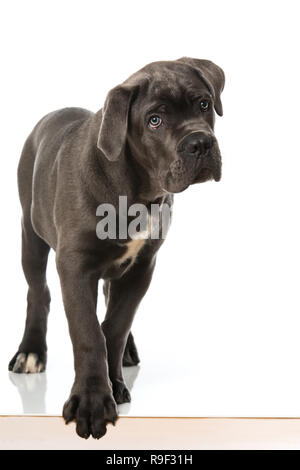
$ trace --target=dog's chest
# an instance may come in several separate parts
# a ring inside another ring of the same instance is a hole
[[[139,233],[136,233],[132,239],[126,243],[122,245],[126,250],[122,256],[118,258],[115,262],[115,264],[122,269],[127,270],[131,266],[132,266],[137,259],[142,250],[150,237],[151,233],[151,218],[149,217],[148,225],[147,230]]]
[[[128,235],[129,239],[123,241],[117,240],[115,247],[116,252],[112,261],[108,264],[106,269],[102,272],[101,277],[104,279],[113,279],[122,277],[127,271],[129,271],[142,255],[144,251],[147,251],[147,256],[153,256],[165,239],[171,220],[172,205],[167,203],[168,209],[167,213],[163,213],[163,206],[159,205],[158,210],[153,211],[149,211],[147,219],[146,229],[142,231],[131,231],[128,226]]]
[[[124,264],[127,260],[131,260],[130,264],[134,262],[136,259],[140,251],[141,251],[145,244],[146,240],[142,238],[138,238],[130,241],[131,242],[126,243],[126,251],[121,257],[117,259],[116,263],[120,265]]]

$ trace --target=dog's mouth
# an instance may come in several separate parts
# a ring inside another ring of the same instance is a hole
[[[170,192],[183,192],[190,184],[203,183],[212,180],[218,182],[221,178],[221,156],[216,143],[211,152],[203,155],[182,157],[180,156],[173,161],[163,179],[163,187]]]
[[[200,183],[208,181],[213,180],[217,182],[220,181],[221,177],[222,161],[221,156],[217,142],[216,140],[210,152],[197,156],[194,169],[195,173],[195,177],[193,183]]]
[[[208,181],[214,179],[213,176],[212,170],[209,168],[202,168],[198,174],[195,178],[193,182],[194,183],[200,183]]]
[[[221,177],[221,167],[219,164],[218,166],[208,167],[202,167],[195,177],[193,181],[193,183],[200,183],[205,182],[211,180],[213,180],[217,182],[220,181]]]

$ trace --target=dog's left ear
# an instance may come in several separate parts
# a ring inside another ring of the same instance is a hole
[[[132,86],[124,85],[119,85],[111,90],[108,94],[102,112],[102,121],[98,137],[97,146],[110,161],[116,161],[121,154],[125,146],[128,123],[128,115],[132,96],[134,89]]]
[[[220,96],[225,84],[225,75],[222,69],[211,61],[207,60],[196,59],[187,57],[183,57],[177,60],[178,62],[182,62],[187,64],[194,68],[200,75],[210,90],[214,98],[214,106],[216,111],[218,115],[223,116],[223,111],[222,104]]]

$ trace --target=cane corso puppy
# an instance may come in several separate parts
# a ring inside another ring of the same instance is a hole
[[[18,169],[19,193],[23,211],[22,226],[22,265],[29,288],[26,325],[24,335],[17,352],[9,364],[9,370],[18,373],[35,373],[44,371],[46,364],[46,331],[50,300],[46,279],[47,260],[50,248],[56,250],[56,261],[74,354],[75,380],[69,397],[62,412],[66,422],[75,420],[78,436],[99,438],[105,434],[107,423],[114,423],[117,418],[117,404],[131,401],[122,374],[122,366],[136,365],[140,359],[130,330],[135,313],[151,281],[157,252],[164,238],[138,237],[99,238],[96,233],[98,206],[105,203],[117,208],[120,196],[127,196],[128,206],[138,203],[144,205],[149,211],[152,204],[172,206],[174,193],[183,192],[189,185],[210,180],[220,181],[221,175],[221,157],[214,131],[214,111],[221,116],[222,108],[220,97],[224,84],[224,72],[211,61],[183,57],[179,60],[155,62],[146,66],[108,93],[103,109],[95,113],[79,108],[67,108],[50,113],[41,119],[25,142]],[[103,324],[98,323],[96,311],[99,279],[103,279],[107,310]]]

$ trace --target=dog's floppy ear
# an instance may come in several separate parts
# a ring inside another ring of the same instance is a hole
[[[108,94],[102,112],[102,121],[98,137],[97,146],[111,162],[118,159],[124,147],[126,140],[128,121],[128,115],[130,107],[131,99],[133,92],[133,87],[126,85],[119,85],[111,90]]]
[[[218,115],[223,116],[223,110],[220,96],[225,84],[225,76],[223,70],[218,66],[212,62],[208,60],[204,60],[191,58],[187,57],[182,57],[176,61],[185,63],[193,67],[200,75],[210,90],[214,98],[214,106],[216,111]]]

